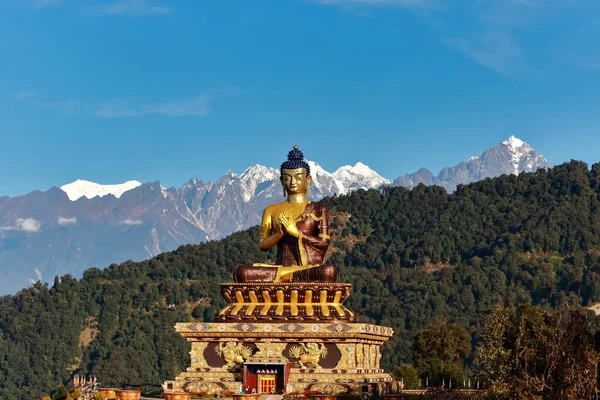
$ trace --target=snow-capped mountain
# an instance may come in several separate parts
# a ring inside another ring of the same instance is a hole
[[[528,144],[513,136],[510,136],[507,140],[501,143],[508,148],[507,149],[511,155],[511,158],[513,169],[512,173],[517,174],[524,172],[533,172],[540,168],[548,168],[550,165],[544,157],[531,148]]]
[[[319,164],[313,161],[308,161],[311,171],[312,183],[311,194],[312,198],[328,196],[347,193],[349,188],[343,182],[336,180],[332,173],[330,173],[322,168]]]
[[[129,259],[142,260],[186,244],[221,238],[231,233],[260,223],[263,209],[270,204],[284,200],[278,169],[254,164],[239,175],[229,172],[215,182],[205,182],[200,179],[191,179],[180,188],[164,188],[159,182],[147,183],[132,181],[117,185],[103,185],[81,180],[44,192],[36,191],[16,198],[0,197],[0,294],[12,293],[34,281],[51,281],[55,275],[71,274],[79,278],[87,267],[102,267]],[[530,171],[550,166],[545,158],[519,139],[511,136],[508,140],[453,167],[445,168],[436,176],[425,168],[394,180],[393,185],[413,187],[421,183],[428,185],[442,185],[452,192],[457,185],[503,174]],[[325,196],[340,195],[359,189],[378,188],[391,182],[360,162],[352,166],[343,166],[331,174],[314,161],[308,161],[311,169],[312,182],[309,195],[312,200],[319,200]]]
[[[277,169],[263,166],[262,165],[254,164],[243,172],[240,176],[240,181],[242,182],[244,189],[244,198],[247,203],[256,193],[258,188],[260,193],[260,185],[264,182],[270,182],[279,179],[279,172]]]
[[[547,168],[551,166],[544,156],[532,149],[530,145],[511,135],[507,140],[500,143],[494,147],[485,151],[479,156],[474,156],[453,167],[448,167],[441,170],[437,176],[427,169],[423,168],[416,173],[404,175],[394,180],[394,185],[412,188],[420,183],[443,186],[449,192],[454,191],[459,184],[466,184],[490,177],[495,177],[505,174],[518,174],[522,172],[533,172],[540,168]]]
[[[68,196],[70,200],[74,201],[84,196],[89,199],[96,197],[102,197],[106,195],[111,194],[118,198],[125,192],[141,185],[141,183],[134,180],[126,182],[122,184],[110,185],[104,185],[84,180],[79,179],[69,184],[63,185],[61,188]]]
[[[353,166],[347,165],[341,167],[332,174],[333,179],[340,183],[342,187],[347,191],[341,194],[345,194],[349,190],[367,189],[391,184],[391,181],[382,177],[363,163],[358,162]]]

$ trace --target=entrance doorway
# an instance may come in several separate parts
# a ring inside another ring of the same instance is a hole
[[[273,394],[277,393],[276,375],[270,375],[272,374],[267,375],[259,374],[259,394]]]
[[[258,362],[246,361],[244,364],[243,387],[244,393],[253,394],[284,394],[286,390],[290,371],[293,365],[291,362],[285,362],[266,362],[262,361]]]

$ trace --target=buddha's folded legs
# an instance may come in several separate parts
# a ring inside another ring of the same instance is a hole
[[[303,266],[266,266],[240,265],[236,266],[233,274],[235,283],[262,283],[285,282],[316,282],[335,283],[337,276],[337,270],[335,266],[323,264],[308,267],[307,269],[297,270]]]
[[[337,269],[334,265],[322,264],[317,267],[301,271],[294,272],[292,279],[293,282],[317,282],[332,283],[336,282],[337,276]]]
[[[266,283],[275,282],[276,276],[277,278],[278,267],[275,266],[271,267],[261,267],[241,264],[236,266],[233,274],[234,282],[239,283]]]

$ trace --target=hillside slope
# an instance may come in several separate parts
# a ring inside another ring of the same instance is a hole
[[[412,190],[401,188],[363,191],[324,200],[334,215],[332,226],[336,234],[328,259],[340,268],[340,280],[354,284],[354,292],[346,304],[363,319],[393,327],[397,332],[386,347],[382,361],[386,369],[411,359],[412,338],[437,315],[468,326],[475,343],[478,339],[483,318],[498,300],[509,304],[532,303],[555,307],[586,305],[600,301],[600,163],[589,168],[583,163],[573,161],[546,171],[505,176],[458,187],[454,194],[448,195],[443,188],[420,185]],[[171,327],[178,321],[210,319],[223,303],[218,292],[218,283],[229,280],[235,264],[266,260],[274,255],[261,253],[257,247],[258,228],[252,228],[218,241],[186,246],[142,262],[126,262],[103,270],[89,269],[79,282],[67,275],[50,287],[39,284],[14,296],[0,297],[0,399],[37,399],[71,377],[73,371],[93,372],[104,385],[157,384],[173,377],[187,366],[189,346]]]

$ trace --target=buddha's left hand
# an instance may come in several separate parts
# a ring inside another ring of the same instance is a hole
[[[291,221],[286,215],[281,215],[280,217],[280,221],[281,225],[285,228],[286,232],[293,236],[297,238],[300,236],[300,232],[297,227],[295,223],[296,222]]]

